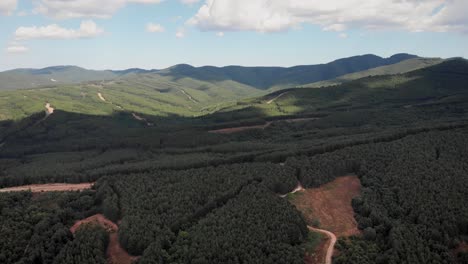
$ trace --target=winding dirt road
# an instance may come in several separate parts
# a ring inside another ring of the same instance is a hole
[[[108,219],[102,214],[97,214],[87,218],[77,221],[69,230],[74,234],[79,227],[84,224],[93,224],[98,225],[104,228],[108,232],[109,236],[109,242],[108,247],[106,251],[107,259],[107,264],[130,264],[135,262],[139,257],[130,255],[126,250],[122,248],[118,238],[118,230],[119,228],[117,224]]]
[[[329,239],[328,246],[325,257],[325,264],[332,264],[332,259],[334,251],[334,248],[337,241],[337,239],[336,235],[331,232],[326,230],[313,227],[308,225],[307,228],[311,231],[320,233],[326,235]],[[298,184],[296,188],[290,192],[284,195],[279,196],[285,198],[288,194],[292,194],[298,192],[302,192],[306,190],[303,187],[299,181]]]
[[[325,264],[332,264],[332,258],[334,250],[334,247],[336,243],[337,239],[336,235],[326,230],[315,228],[311,226],[307,226],[309,230],[321,233],[329,237],[330,240],[329,245],[327,249],[325,260]]]

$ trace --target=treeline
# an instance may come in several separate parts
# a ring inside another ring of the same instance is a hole
[[[69,228],[75,220],[93,214],[97,211],[93,194],[94,193],[85,191],[80,193],[45,193],[33,198],[33,194],[29,192],[11,193],[0,193],[0,263],[22,263],[26,264],[35,263],[54,263],[55,258],[70,241],[74,240]]]
[[[80,226],[76,232],[74,239],[69,241],[62,249],[53,262],[53,264],[106,264],[106,251],[109,241],[109,234],[102,227],[95,225],[89,224]]]
[[[226,237],[233,236],[230,243],[251,236],[253,254],[246,253],[245,259],[239,255],[238,261],[242,262],[258,254],[267,244],[273,248],[277,247],[294,248],[296,253],[303,251],[301,244],[307,236],[305,223],[300,215],[286,202],[277,196],[287,192],[296,186],[297,180],[294,176],[295,170],[289,167],[265,163],[253,163],[175,171],[161,171],[153,173],[115,176],[102,178],[97,184],[97,197],[103,201],[103,211],[113,213],[113,208],[118,208],[122,218],[119,230],[119,241],[133,255],[152,254],[156,252],[188,256],[186,254],[172,252],[170,248],[177,243],[178,239],[195,226],[218,213],[219,208],[237,208],[236,216],[220,216],[215,218],[223,220],[210,227],[222,229],[229,225],[237,230],[237,234],[227,233]],[[250,223],[254,226],[261,225],[263,218],[273,221],[267,233],[253,238],[250,228],[245,230],[245,225]],[[297,258],[297,254],[284,255],[283,264]],[[266,252],[256,256],[257,259],[266,258],[271,254]],[[263,240],[265,236],[277,236],[281,238]],[[247,196],[254,200],[246,204]],[[118,199],[109,198],[107,205],[104,203],[110,196]],[[272,229],[276,225],[279,229]],[[218,262],[222,260],[221,254]],[[262,215],[261,219],[255,218]]]

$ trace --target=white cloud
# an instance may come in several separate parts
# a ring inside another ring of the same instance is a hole
[[[156,33],[160,33],[165,32],[165,28],[161,25],[160,24],[148,23],[146,26],[146,28],[147,32]]]
[[[201,0],[180,0],[183,4],[190,5],[194,4],[199,2]]]
[[[28,12],[23,10],[24,11],[20,11],[16,13],[17,16],[22,17],[29,15],[28,14]]]
[[[184,38],[185,36],[185,29],[183,28],[179,28],[176,33],[175,36],[178,38]]]
[[[344,39],[348,37],[349,36],[345,33],[341,33],[338,35],[339,37]]]
[[[164,0],[88,0],[37,0],[36,6],[33,12],[59,19],[63,19],[87,17],[108,18],[112,16],[116,12],[127,4],[135,3],[138,4],[157,4]]]
[[[355,0],[236,0],[207,0],[198,11],[187,23],[195,26],[202,30],[215,31],[246,31],[269,32],[283,31],[300,26],[302,24],[311,24],[320,26],[325,31],[343,31],[350,28],[359,28],[375,30],[382,29],[395,29],[415,32],[422,31],[444,31],[468,32],[468,17],[465,12],[468,8],[468,1],[464,0],[373,0],[367,1]]]
[[[22,45],[17,44],[13,44],[13,45],[8,46],[6,50],[9,53],[23,53],[28,51],[29,49],[26,47]]]
[[[16,40],[43,39],[67,39],[88,38],[95,37],[102,34],[104,31],[100,28],[92,21],[83,21],[78,29],[71,29],[63,28],[56,24],[52,24],[47,26],[39,27],[35,26],[29,27],[21,27],[16,30],[15,35]]]
[[[218,32],[217,31],[216,36],[220,37],[224,37],[224,32]]]
[[[0,0],[0,15],[11,15],[14,10],[16,9],[17,5],[17,0]]]

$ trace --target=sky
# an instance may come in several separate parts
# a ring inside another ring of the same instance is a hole
[[[325,63],[340,58],[366,54],[374,54],[385,57],[398,53],[409,53],[427,57],[468,57],[468,0],[247,0],[0,0],[0,70],[19,68],[38,68],[56,65],[75,65],[91,69],[122,69],[131,68],[160,69],[183,63],[199,66],[205,65],[284,66]]]

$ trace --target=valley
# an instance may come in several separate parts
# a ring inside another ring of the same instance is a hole
[[[363,56],[342,59],[328,64],[291,67],[196,67],[180,65],[161,70],[98,71],[88,78],[65,82],[63,74],[67,67],[49,68],[43,77],[56,80],[53,85],[13,88],[13,81],[0,91],[0,233],[0,263],[7,263],[227,263],[330,263],[339,264],[410,263],[464,263],[468,213],[464,205],[468,197],[468,141],[468,62],[463,59],[442,60],[401,55],[391,57]],[[21,80],[30,82],[38,71],[22,71]]]

